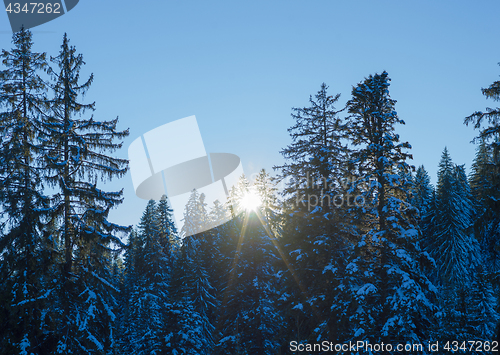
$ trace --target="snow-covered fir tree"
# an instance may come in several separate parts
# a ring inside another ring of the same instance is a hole
[[[116,291],[111,282],[113,256],[123,245],[118,235],[128,231],[128,227],[119,226],[107,220],[109,212],[123,201],[122,191],[107,192],[97,187],[97,181],[124,176],[128,169],[128,161],[110,155],[123,146],[120,140],[128,135],[128,130],[122,131],[117,130],[118,119],[107,121],[95,121],[93,116],[83,117],[87,111],[95,111],[94,103],[84,104],[80,100],[92,84],[93,75],[86,82],[80,83],[80,70],[85,63],[65,34],[58,56],[51,59],[55,66],[50,71],[54,80],[51,84],[53,96],[50,102],[50,116],[45,127],[44,151],[45,167],[49,173],[46,179],[57,191],[53,199],[54,216],[59,222],[58,237],[60,241],[60,252],[62,256],[57,293],[58,300],[53,309],[57,323],[55,331],[59,338],[57,347],[60,353],[89,353],[109,351],[116,345],[114,322],[116,316],[113,310],[116,305]]]
[[[53,289],[52,274],[52,259],[58,256],[53,252],[58,242],[54,239],[50,215],[49,198],[43,194],[43,165],[40,160],[43,151],[44,127],[47,111],[46,84],[40,76],[47,68],[46,54],[32,51],[33,42],[31,32],[23,28],[13,35],[13,49],[3,50],[0,56],[5,69],[0,72],[0,135],[2,140],[0,144],[0,199],[3,215],[3,229],[0,234],[0,290],[1,307],[0,354],[39,353],[43,348],[51,345],[50,334],[51,328],[50,319],[46,318],[48,298]]]
[[[197,323],[179,324],[171,330],[171,342],[175,343],[172,349],[181,349],[179,353],[208,355],[213,353],[215,336],[214,315],[216,308],[217,301],[214,295],[216,291],[211,284],[208,272],[205,268],[203,263],[204,255],[202,246],[207,244],[203,240],[205,232],[197,235],[193,235],[185,238],[181,250],[181,256],[177,262],[175,270],[176,281],[174,287],[176,305],[180,312],[182,312],[185,319],[194,319]]]
[[[140,262],[140,250],[142,246],[141,241],[135,228],[133,228],[129,234],[127,242],[127,247],[124,254],[124,260],[123,281],[120,288],[120,294],[118,297],[118,301],[121,306],[117,314],[117,320],[116,325],[117,329],[118,345],[119,349],[127,352],[131,352],[134,345],[135,331],[134,324],[138,322],[136,309],[130,306],[137,294],[137,286],[139,282],[140,274],[136,267]]]
[[[472,171],[470,177],[471,192],[474,206],[473,217],[474,234],[480,245],[481,253],[483,256],[483,263],[486,271],[492,275],[497,274],[500,269],[500,250],[498,247],[498,226],[494,211],[495,199],[500,198],[499,192],[495,190],[495,166],[493,163],[493,156],[491,148],[487,146],[483,139],[477,149],[476,155],[472,167]]]
[[[474,228],[481,243],[483,253],[487,255],[485,267],[490,279],[493,281],[495,292],[498,296],[500,288],[500,167],[500,107],[488,108],[484,111],[477,111],[465,118],[464,123],[472,126],[480,132],[475,140],[480,142],[483,147],[476,158],[474,170],[482,172],[484,180],[473,175],[472,180],[473,191],[479,198],[477,212],[478,222]],[[500,81],[496,80],[489,87],[481,89],[484,96],[495,101],[500,101]],[[497,340],[500,341],[500,322],[497,326]],[[500,300],[497,295],[497,313],[500,309]],[[484,194],[478,191],[489,191]]]
[[[352,153],[352,163],[363,175],[353,182],[353,190],[361,181],[370,187],[363,194],[363,203],[357,207],[365,213],[365,224],[361,229],[363,233],[346,268],[346,276],[342,281],[348,296],[347,310],[340,308],[335,309],[346,319],[350,329],[350,338],[344,340],[364,340],[377,343],[383,342],[403,342],[420,343],[431,339],[430,329],[437,308],[434,301],[436,290],[424,272],[424,267],[431,262],[419,245],[419,230],[416,219],[416,210],[409,202],[409,189],[411,183],[408,179],[410,168],[406,160],[412,156],[405,152],[411,145],[400,141],[395,129],[398,124],[404,124],[394,109],[395,102],[389,95],[389,78],[387,72],[370,76],[353,88],[352,97],[347,104],[352,143],[356,149]]]
[[[172,296],[173,306],[168,311],[169,316],[179,320],[174,324],[169,324],[167,328],[168,351],[172,353],[185,354],[213,354],[215,337],[215,311],[217,304],[216,291],[212,285],[213,275],[210,277],[208,267],[213,267],[217,259],[217,247],[213,244],[212,233],[204,230],[210,225],[210,216],[207,211],[203,195],[194,190],[191,195],[184,212],[184,225],[182,229],[183,239],[173,271],[174,278],[170,287]],[[217,203],[219,210],[214,212],[217,217],[222,213],[221,206]]]
[[[259,199],[259,204],[258,208],[264,220],[268,225],[274,236],[280,236],[282,227],[281,222],[281,210],[279,201],[277,196],[278,190],[275,183],[263,168],[256,177],[252,185],[255,192]]]
[[[437,282],[440,286],[440,301],[446,312],[442,320],[444,331],[440,332],[446,336],[464,337],[468,317],[467,294],[474,277],[476,268],[480,264],[478,243],[472,232],[472,207],[470,187],[463,166],[454,165],[447,149],[445,147],[439,166],[436,194],[435,217],[433,222],[432,235],[428,236],[426,247],[436,261],[437,267]]]
[[[340,334],[336,331],[339,319],[331,310],[334,302],[335,286],[341,277],[339,273],[349,247],[348,232],[351,217],[345,214],[344,198],[348,198],[344,192],[342,180],[348,177],[346,138],[346,128],[344,120],[339,116],[340,111],[334,107],[341,95],[329,96],[326,84],[322,84],[320,90],[314,97],[310,97],[310,107],[294,108],[292,115],[295,124],[288,130],[293,142],[280,152],[285,159],[285,165],[274,168],[280,169],[280,180],[286,184],[283,196],[285,200],[283,238],[279,242],[288,266],[283,276],[282,305],[287,315],[287,321],[302,338],[297,340],[335,339]],[[292,333],[286,336],[293,337]]]
[[[420,246],[425,250],[427,250],[427,243],[432,242],[433,234],[433,224],[436,210],[435,203],[435,191],[433,186],[431,185],[429,176],[423,165],[418,167],[416,173],[413,177],[412,182],[413,182],[411,190],[411,204],[419,210],[418,219],[418,224],[421,231]],[[435,273],[433,273],[431,279],[435,282]]]
[[[413,178],[412,199],[411,200],[412,205],[416,207],[419,211],[420,221],[428,213],[430,206],[432,196],[433,188],[430,182],[430,178],[428,174],[423,165],[418,167],[415,175]]]
[[[158,206],[152,199],[148,203],[141,219],[136,237],[130,239],[129,249],[127,253],[127,292],[129,296],[127,303],[129,317],[126,321],[126,328],[125,333],[127,342],[123,342],[123,350],[136,354],[162,354],[165,344],[165,337],[167,332],[165,323],[169,323],[166,317],[166,304],[172,300],[169,294],[170,280],[172,275],[171,242],[174,237],[175,228],[172,228],[171,213],[166,204],[161,202]]]
[[[445,147],[439,166],[436,199],[436,215],[434,223],[434,233],[432,237],[432,243],[428,246],[429,252],[437,262],[442,282],[454,285],[465,285],[470,281],[474,268],[478,263],[478,256],[477,243],[470,230],[472,207],[470,199],[470,191],[463,167],[455,166],[452,161],[447,149]]]
[[[248,180],[244,174],[240,176],[236,184],[234,184],[229,192],[229,195],[226,203],[226,207],[230,212],[233,218],[239,215],[245,211],[245,207],[243,203],[245,196],[252,192],[249,180]]]
[[[497,301],[493,287],[488,277],[488,273],[481,264],[476,270],[471,283],[470,288],[467,293],[467,319],[465,327],[466,338],[471,338],[478,339],[481,341],[492,341],[500,317],[496,309]]]
[[[203,231],[207,229],[210,225],[210,221],[208,215],[207,209],[207,205],[205,202],[205,196],[202,192],[201,195],[195,188],[191,193],[187,203],[184,208],[184,212],[183,225],[181,229],[180,234],[182,239],[189,236],[194,235]]]
[[[475,112],[471,115],[465,118],[464,123],[468,125],[472,124],[475,129],[479,129],[479,135],[477,139],[487,142],[493,153],[493,162],[496,166],[500,166],[500,108],[487,108],[486,112],[478,111]],[[494,81],[489,87],[481,89],[484,96],[495,101],[500,101],[500,81]]]
[[[314,98],[310,96],[309,101],[311,106],[302,108],[293,108],[292,117],[294,121],[294,125],[288,129],[292,143],[280,152],[285,159],[285,165],[273,167],[280,170],[280,180],[286,184],[284,192],[289,204],[294,205],[309,203],[307,196],[314,195],[317,201],[312,203],[319,205],[319,210],[330,211],[333,197],[338,189],[340,180],[344,177],[343,166],[347,151],[345,144],[345,125],[339,114],[343,109],[338,110],[334,107],[341,95],[328,96],[328,87],[324,82]]]
[[[219,323],[220,338],[216,346],[216,354],[277,354],[281,341],[277,336],[283,323],[277,308],[277,289],[276,262],[278,257],[271,239],[266,233],[260,221],[253,211],[246,211],[238,217],[238,234],[236,235],[238,242],[229,274],[229,281],[223,291],[224,295]]]

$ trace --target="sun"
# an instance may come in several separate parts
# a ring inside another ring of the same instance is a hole
[[[261,203],[260,197],[255,192],[249,191],[242,198],[240,202],[241,205],[245,210],[250,211],[254,211],[260,207]]]

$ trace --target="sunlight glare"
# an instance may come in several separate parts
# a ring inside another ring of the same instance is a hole
[[[241,205],[245,210],[250,211],[250,210],[254,211],[261,205],[261,201],[258,195],[254,192],[248,192],[242,197],[241,201]]]

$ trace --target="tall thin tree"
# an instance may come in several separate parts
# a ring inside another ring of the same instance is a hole
[[[348,101],[347,106],[350,115],[348,125],[353,144],[356,149],[352,154],[352,164],[365,174],[352,183],[355,185],[364,182],[369,188],[363,192],[363,203],[359,203],[359,207],[366,215],[365,231],[357,244],[354,255],[349,261],[344,281],[350,301],[347,314],[342,308],[337,310],[346,314],[349,319],[353,339],[376,341],[422,342],[430,337],[429,330],[436,307],[433,301],[435,289],[423,271],[423,265],[430,263],[419,246],[419,228],[416,222],[416,210],[409,202],[410,182],[408,178],[411,167],[406,161],[412,156],[406,151],[411,146],[405,142],[400,142],[399,136],[395,131],[398,124],[404,124],[395,111],[395,101],[389,96],[389,75],[385,71],[380,74],[371,75],[352,89],[352,99]]]
[[[45,96],[46,84],[40,76],[41,72],[47,69],[46,54],[32,51],[33,44],[31,31],[23,29],[13,35],[13,50],[3,50],[1,56],[5,70],[0,71],[0,134],[2,138],[0,145],[0,200],[4,216],[0,241],[0,274],[2,278],[1,298],[2,308],[7,316],[0,332],[0,353],[15,353],[23,349],[30,352],[38,352],[45,342],[45,336],[42,336],[41,319],[49,289],[41,272],[48,267],[49,259],[42,260],[43,255],[50,256],[51,238],[43,232],[44,228],[50,222],[48,197],[43,194],[43,172],[40,160],[42,149],[43,127],[47,111],[47,101]]]
[[[128,228],[107,221],[110,210],[122,202],[122,191],[107,192],[97,187],[98,179],[105,180],[124,176],[128,169],[128,161],[110,155],[123,146],[121,140],[128,135],[128,130],[121,131],[117,130],[118,118],[110,121],[95,121],[92,115],[86,118],[82,117],[88,111],[94,111],[95,103],[84,104],[80,100],[90,87],[94,78],[92,74],[87,81],[80,83],[80,70],[85,63],[81,54],[77,54],[75,47],[70,45],[65,33],[59,55],[51,59],[55,66],[50,72],[53,78],[52,86],[51,118],[45,127],[47,138],[44,145],[46,166],[50,173],[46,180],[58,191],[54,204],[55,215],[60,221],[59,238],[60,236],[63,256],[60,293],[62,317],[59,324],[60,346],[61,351],[84,351],[91,352],[97,349],[107,349],[113,346],[113,321],[115,317],[112,311],[115,301],[110,281],[113,246],[123,246],[118,233],[127,232]],[[87,322],[88,307],[99,309],[99,327],[92,327]]]

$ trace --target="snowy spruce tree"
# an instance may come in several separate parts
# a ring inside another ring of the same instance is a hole
[[[454,165],[448,152],[445,147],[439,166],[436,194],[436,202],[435,217],[433,223],[433,234],[427,238],[426,248],[437,263],[437,281],[440,291],[440,301],[446,314],[441,321],[444,329],[443,336],[465,337],[467,320],[469,318],[467,305],[468,291],[476,273],[476,267],[480,264],[478,243],[472,232],[472,207],[470,187],[463,166]]]
[[[471,124],[475,129],[479,130],[479,134],[475,140],[479,142],[480,146],[473,167],[473,174],[471,183],[473,192],[479,205],[478,215],[478,220],[482,221],[481,225],[484,229],[479,236],[487,245],[487,251],[491,258],[489,267],[493,265],[492,273],[497,283],[497,287],[500,287],[500,278],[499,274],[500,266],[500,245],[498,241],[500,240],[500,108],[487,108],[485,112],[481,111],[477,111],[471,115],[465,118],[464,124]],[[500,81],[495,81],[488,87],[482,89],[482,93],[487,98],[496,101],[500,101]]]
[[[89,88],[93,80],[92,74],[84,83],[80,82],[80,71],[84,63],[82,55],[77,53],[65,33],[59,55],[51,59],[55,67],[49,71],[53,78],[51,85],[53,96],[50,102],[50,116],[45,126],[44,151],[44,164],[48,174],[45,178],[57,192],[53,199],[53,217],[58,219],[57,237],[59,241],[60,264],[57,289],[52,312],[57,323],[54,332],[58,338],[58,353],[90,353],[111,351],[116,343],[114,326],[116,301],[116,291],[111,282],[112,262],[115,254],[123,245],[118,235],[129,230],[108,220],[108,213],[122,202],[122,191],[107,192],[97,186],[98,180],[109,180],[126,175],[128,161],[109,155],[123,146],[120,140],[128,135],[128,131],[117,131],[118,119],[107,121],[96,121],[93,116],[84,117],[85,113],[94,111],[95,103],[85,104],[79,101]]]
[[[215,329],[215,310],[217,303],[215,296],[216,291],[212,285],[215,275],[209,275],[213,269],[207,269],[213,266],[215,256],[213,252],[217,249],[213,244],[211,231],[203,231],[210,223],[210,216],[207,211],[204,194],[200,194],[194,189],[184,210],[184,224],[181,232],[183,236],[182,245],[178,250],[178,255],[174,266],[172,282],[170,286],[172,298],[172,305],[167,311],[167,316],[177,321],[168,323],[166,339],[169,353],[186,354],[212,354],[214,349]],[[218,216],[222,211],[215,212]]]
[[[413,206],[415,206],[419,211],[420,222],[429,211],[431,202],[433,188],[430,182],[430,178],[428,174],[423,165],[418,167],[415,175],[413,178],[412,197],[411,201]]]
[[[335,184],[344,176],[339,172],[343,164],[342,160],[345,156],[344,124],[339,115],[342,110],[336,110],[335,105],[340,97],[340,93],[334,96],[328,95],[328,87],[324,82],[314,98],[310,96],[309,101],[311,106],[302,108],[293,108],[292,117],[294,121],[294,125],[288,129],[293,143],[280,151],[285,159],[285,165],[274,167],[280,170],[280,179],[286,183],[285,192],[290,200],[294,200],[295,204],[302,203],[305,194],[312,190],[324,204],[323,209],[328,212],[330,206],[327,195],[331,194],[333,189],[339,186]]]
[[[481,253],[484,258],[483,263],[488,273],[495,274],[500,270],[500,250],[497,245],[496,221],[494,207],[496,196],[499,192],[495,190],[495,168],[493,162],[493,156],[491,148],[482,140],[477,149],[475,158],[472,167],[472,171],[470,177],[470,183],[473,206],[473,218],[474,234],[480,245]]]
[[[301,340],[336,339],[340,333],[337,328],[339,320],[335,313],[331,311],[335,288],[342,276],[340,272],[349,246],[349,233],[351,217],[345,214],[345,197],[343,182],[348,176],[348,170],[345,162],[349,152],[347,148],[345,123],[339,115],[342,110],[335,107],[340,95],[329,96],[326,84],[322,84],[317,94],[309,99],[310,107],[294,108],[292,115],[295,124],[288,130],[293,142],[281,151],[286,164],[274,168],[280,170],[279,178],[285,183],[284,196],[285,200],[283,238],[279,242],[289,266],[284,274],[285,284],[282,295],[287,316],[287,322],[296,328]]]
[[[159,230],[164,249],[166,253],[168,253],[167,259],[169,260],[170,266],[172,266],[173,260],[173,256],[171,255],[180,245],[180,240],[178,231],[174,221],[173,211],[169,204],[168,200],[165,195],[158,203],[157,206],[158,221],[159,225]]]
[[[181,255],[177,262],[175,270],[175,280],[172,291],[175,295],[175,306],[182,314],[182,319],[192,319],[196,322],[181,323],[171,326],[171,332],[169,338],[172,345],[172,351],[176,349],[179,353],[194,354],[213,354],[215,334],[214,317],[216,306],[215,290],[211,285],[209,273],[205,268],[203,261],[205,254],[202,246],[205,242],[202,234],[194,235],[184,238],[181,250]]]
[[[205,196],[202,192],[201,195],[195,188],[191,193],[187,203],[184,209],[184,222],[180,232],[181,238],[184,238],[201,232],[207,228],[210,224],[207,209],[207,205],[205,202]]]
[[[463,285],[468,284],[478,260],[477,244],[470,232],[472,207],[470,199],[470,189],[463,168],[453,164],[447,149],[444,149],[439,166],[436,199],[436,215],[434,223],[434,233],[432,239],[432,243],[428,246],[429,252],[437,262],[442,284]]]
[[[370,76],[353,88],[352,97],[347,104],[349,115],[348,129],[355,149],[352,154],[352,163],[362,175],[352,183],[351,189],[355,190],[358,184],[363,183],[369,188],[362,194],[364,202],[357,207],[365,214],[364,223],[359,229],[363,232],[346,268],[346,277],[341,281],[347,292],[347,303],[335,309],[350,327],[350,338],[344,340],[364,340],[374,343],[388,342],[413,343],[422,343],[431,339],[430,329],[434,322],[433,316],[437,309],[434,301],[436,290],[424,272],[424,267],[432,263],[421,249],[419,243],[420,232],[416,220],[416,210],[409,202],[410,182],[407,177],[411,168],[405,160],[412,157],[405,152],[411,145],[400,141],[395,129],[398,124],[404,124],[394,109],[395,102],[389,95],[389,78],[387,72]]]
[[[464,123],[467,125],[472,124],[474,128],[480,130],[477,139],[485,141],[492,150],[493,154],[493,163],[497,168],[500,164],[500,108],[487,108],[486,112],[478,111],[465,118]],[[483,88],[482,92],[485,97],[496,101],[500,101],[500,81],[496,81],[487,88]],[[496,174],[500,174],[497,170]]]
[[[499,315],[496,309],[497,302],[493,286],[484,267],[481,264],[476,270],[467,293],[466,308],[465,338],[477,339],[481,341],[493,341],[497,324],[500,319]]]
[[[475,230],[482,247],[482,251],[486,256],[486,271],[493,282],[496,295],[500,290],[500,173],[500,107],[488,108],[484,111],[477,111],[465,118],[464,123],[472,126],[480,132],[476,138],[483,146],[481,156],[476,158],[474,170],[483,174],[483,179],[478,179],[478,176],[472,176],[473,191],[479,199],[476,211],[478,219],[482,223],[476,223]],[[496,80],[488,88],[482,88],[482,92],[485,97],[494,101],[500,101],[500,81]],[[497,338],[500,342],[500,324],[497,324]],[[496,300],[498,313],[500,301],[497,295]]]
[[[429,176],[423,165],[418,167],[416,173],[413,177],[412,181],[411,196],[411,204],[418,209],[419,214],[417,220],[422,234],[421,235],[420,244],[423,249],[427,251],[427,244],[432,242],[433,236],[433,226],[436,209],[435,204],[435,191],[433,186],[431,185]],[[431,279],[435,282],[435,277]],[[433,272],[432,277],[435,276]]]
[[[281,207],[277,196],[278,190],[275,183],[267,172],[263,168],[258,174],[253,183],[253,188],[255,193],[258,197],[260,205],[258,208],[261,214],[263,221],[268,224],[269,227],[275,237],[280,236],[282,232],[281,213]]]
[[[123,280],[120,289],[120,293],[117,299],[121,307],[117,313],[117,318],[116,323],[118,342],[118,348],[125,352],[131,352],[133,347],[133,341],[135,337],[135,332],[134,323],[137,322],[135,309],[129,306],[133,299],[132,295],[136,297],[136,288],[138,284],[140,275],[136,267],[140,262],[140,254],[141,242],[134,227],[129,234],[124,255],[124,261]]]
[[[220,338],[215,347],[215,354],[277,354],[283,340],[279,338],[280,329],[283,325],[282,317],[277,307],[277,300],[278,294],[276,289],[277,281],[276,263],[279,258],[270,237],[253,211],[247,210],[236,218],[238,241],[229,273],[229,281],[222,291],[224,296],[221,306],[218,328],[220,332]]]
[[[495,191],[493,191],[495,174],[493,160],[493,151],[486,143],[484,139],[482,139],[477,147],[474,160],[471,166],[470,183],[477,215],[480,216],[488,212],[488,201]]]
[[[235,218],[245,211],[245,206],[242,204],[245,198],[250,192],[254,192],[249,181],[243,173],[239,178],[236,184],[235,183],[229,192],[229,195],[225,206],[230,212],[231,217]]]
[[[2,230],[0,236],[0,266],[1,288],[0,292],[1,306],[0,354],[16,354],[39,353],[43,348],[51,346],[50,336],[46,336],[52,327],[50,319],[44,317],[47,311],[48,298],[54,286],[51,273],[55,271],[52,266],[53,251],[58,245],[52,233],[49,198],[43,194],[43,183],[44,173],[41,158],[43,151],[42,141],[45,137],[44,127],[47,111],[46,84],[40,75],[47,69],[46,54],[32,51],[33,42],[31,32],[23,28],[13,35],[13,50],[2,50],[1,57],[5,69],[0,72],[0,135],[2,140],[0,144],[0,201],[2,205]]]
[[[126,301],[127,311],[127,317],[124,321],[124,328],[122,332],[125,338],[122,342],[122,351],[137,354],[161,354],[165,346],[166,326],[167,321],[166,314],[167,305],[171,300],[169,290],[172,273],[171,242],[174,238],[175,228],[172,223],[171,211],[165,201],[156,204],[152,199],[146,207],[139,224],[137,234],[130,238],[126,258],[126,286],[125,293],[129,296]]]

